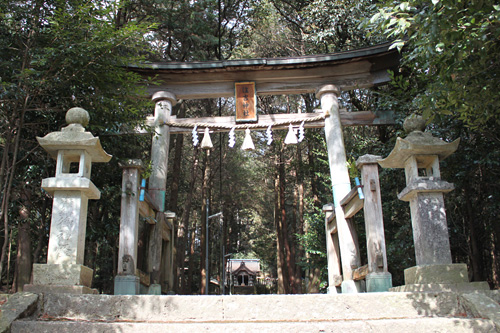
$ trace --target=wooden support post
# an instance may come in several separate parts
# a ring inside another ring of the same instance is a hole
[[[137,254],[138,232],[139,210],[140,173],[143,168],[141,160],[130,160],[126,163],[121,165],[123,170],[122,183],[121,206],[120,223],[119,246],[118,268],[117,271],[119,275],[134,275],[137,268]]]
[[[325,214],[326,242],[327,259],[328,267],[328,293],[334,294],[337,293],[337,287],[336,289],[337,281],[341,278],[340,261],[340,257],[338,239],[338,235],[337,230],[335,224],[336,224],[335,217],[333,217],[333,222],[331,216],[334,215],[334,209],[333,204],[328,204],[323,206],[323,211]]]
[[[152,141],[151,157],[152,165],[152,173],[149,182],[149,192],[153,200],[154,204],[158,207],[161,212],[165,211],[165,199],[166,183],[168,164],[168,159],[170,136],[170,131],[169,126],[164,125],[164,122],[170,117],[172,108],[176,102],[176,96],[166,91],[155,92],[152,98],[155,103],[154,124],[154,133]]]
[[[140,174],[143,168],[141,160],[129,160],[119,166],[123,168],[121,202],[120,226],[119,241],[118,265],[114,291],[115,295],[135,295],[139,293],[139,279],[136,275],[137,265],[137,253],[139,217]]]
[[[361,175],[363,187],[364,198],[364,215],[366,232],[368,265],[368,274],[366,277],[366,282],[367,292],[378,291],[388,291],[392,286],[392,276],[388,271],[385,240],[379,177],[378,168],[378,161],[383,157],[372,155],[363,155],[356,161],[356,165],[361,171]]]
[[[149,237],[148,262],[148,272],[150,276],[151,285],[150,285],[148,293],[155,295],[161,295],[161,285],[160,281],[161,275],[162,246],[162,225],[165,221],[164,212],[157,212],[156,217],[156,223],[151,226]]]
[[[164,250],[162,254],[162,262],[164,266],[162,269],[162,283],[163,289],[167,289],[166,292],[173,291],[174,287],[174,272],[175,254],[174,233],[174,229],[176,214],[173,212],[167,211],[165,214],[166,220],[164,224],[165,231],[168,232],[168,239],[164,235],[163,238]]]
[[[339,91],[337,87],[333,85],[324,85],[317,91],[316,96],[321,102],[321,110],[330,114],[325,120],[325,132],[333,192],[334,206],[337,224],[343,275],[342,290],[343,293],[355,293],[359,291],[358,287],[352,279],[352,270],[360,266],[359,253],[346,220],[344,216],[344,212],[340,202],[350,191],[350,181],[347,167],[342,128],[339,112],[338,97]]]

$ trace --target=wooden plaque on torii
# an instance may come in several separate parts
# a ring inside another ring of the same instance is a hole
[[[255,82],[236,82],[235,85],[235,90],[236,118],[236,123],[257,122],[256,97]]]

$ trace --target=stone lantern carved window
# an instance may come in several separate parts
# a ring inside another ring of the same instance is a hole
[[[58,153],[56,169],[56,177],[81,177],[90,178],[91,170],[91,158],[89,154],[84,150],[60,150]]]
[[[439,155],[414,155],[407,158],[405,164],[406,176],[406,180],[409,185],[413,180],[422,179],[429,179],[431,178],[437,180],[441,178],[440,174],[439,163]]]

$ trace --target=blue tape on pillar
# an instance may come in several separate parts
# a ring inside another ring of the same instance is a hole
[[[139,201],[144,201],[145,195],[145,189],[146,183],[146,179],[142,179],[141,183],[140,194]]]
[[[164,212],[165,210],[165,202],[166,192],[165,190],[161,190],[160,192],[159,190],[160,200],[160,206],[159,208],[161,212]]]
[[[334,207],[336,207],[340,206],[340,202],[349,192],[351,188],[349,183],[339,183],[341,184],[336,184],[332,186],[333,195],[334,203]]]
[[[355,181],[358,193],[358,195],[360,200],[364,200],[364,194],[362,190],[362,185],[361,187],[360,181],[358,177],[355,177]]]

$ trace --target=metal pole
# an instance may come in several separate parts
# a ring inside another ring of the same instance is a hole
[[[226,276],[225,267],[225,247],[226,246],[222,245],[222,295],[225,295],[225,285],[226,279],[225,281]]]
[[[206,256],[205,261],[206,285],[205,294],[208,295],[209,293],[209,266],[208,268],[209,262],[209,252],[208,254],[209,248],[208,242],[209,240],[209,200],[207,197],[206,204],[206,236],[205,234]]]
[[[230,269],[230,279],[229,290],[229,294],[232,295],[232,291],[233,279],[233,273],[232,275],[233,267],[233,263],[234,262],[230,261],[231,266]]]
[[[221,216],[219,219],[220,228],[219,229],[220,233],[219,237],[220,245],[220,256],[221,262],[219,262],[219,276],[220,278],[222,274],[222,278],[221,281],[223,281],[224,273],[223,274],[224,266],[224,256],[225,252],[223,240],[223,226],[222,228],[223,220]],[[224,293],[224,283],[222,283],[222,288],[218,290],[221,291],[221,295],[225,294]]]

